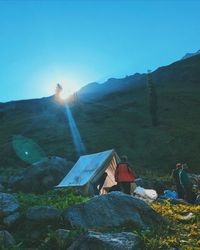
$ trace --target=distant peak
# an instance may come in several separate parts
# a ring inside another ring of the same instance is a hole
[[[186,53],[184,57],[181,59],[183,60],[191,57],[196,55],[200,54],[200,50],[196,51],[198,52],[192,53]]]

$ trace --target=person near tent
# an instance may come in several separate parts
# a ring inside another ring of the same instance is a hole
[[[136,188],[135,179],[136,175],[131,166],[128,162],[128,160],[127,156],[123,156],[122,155],[121,160],[117,165],[115,173],[115,180],[120,188],[120,191],[125,192],[123,193],[129,194],[133,193],[135,188]]]
[[[107,172],[104,172],[100,177],[94,184],[94,191],[95,195],[99,195],[106,179],[108,175]]]
[[[179,173],[180,182],[183,188],[184,192],[184,199],[188,202],[193,204],[194,203],[196,199],[196,195],[193,190],[193,185],[191,181],[187,172],[188,168],[187,164],[185,163],[184,165],[183,163],[181,169]]]
[[[176,187],[176,191],[179,199],[184,199],[184,190],[180,182],[179,173],[181,169],[182,165],[181,163],[177,163],[176,166],[176,168],[172,170],[172,174],[171,175],[174,181]]]

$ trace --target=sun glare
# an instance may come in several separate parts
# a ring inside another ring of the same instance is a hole
[[[66,84],[61,82],[62,83],[60,83],[62,87],[62,91],[60,93],[59,97],[63,100],[65,100],[75,93],[76,93],[78,89],[76,85],[75,84],[71,84],[67,83]]]

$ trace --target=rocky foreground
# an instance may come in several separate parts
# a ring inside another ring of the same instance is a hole
[[[172,201],[160,200],[149,205],[144,201],[134,197],[118,192],[112,192],[106,195],[95,197],[81,202],[68,192],[58,194],[64,199],[74,199],[70,204],[77,203],[79,204],[70,205],[66,208],[57,208],[62,204],[55,204],[57,207],[45,205],[24,206],[25,199],[22,194],[16,194],[0,193],[0,213],[1,223],[0,240],[2,249],[7,249],[18,246],[18,249],[93,249],[113,249],[142,249],[172,249],[173,245],[177,249],[199,249],[200,244],[198,237],[200,230],[199,224],[200,212],[200,206],[191,206],[188,204],[183,205],[181,202],[174,205]],[[191,234],[189,244],[194,248],[181,248],[183,242],[187,243],[186,232]],[[55,191],[52,195],[48,193],[49,201],[54,197],[56,202]],[[36,203],[32,198],[28,203]]]
[[[65,189],[53,190],[53,188],[68,172],[72,163],[58,157],[52,157],[27,168],[24,172],[10,178],[0,177],[0,249],[42,249],[63,250],[68,249],[73,250],[100,249],[113,250],[117,249],[126,250],[161,249],[165,250],[170,249],[186,249],[187,250],[192,249],[196,250],[200,248],[200,243],[199,239],[200,231],[200,197],[198,197],[195,205],[191,205],[182,200],[172,199],[167,200],[160,197],[154,202],[145,201],[140,198],[131,196],[120,192],[112,192],[106,195],[98,196],[91,198],[82,196],[70,189]],[[145,188],[151,188],[156,190],[160,196],[166,187],[162,182],[145,178],[141,178],[137,180],[137,184]],[[198,178],[194,177],[196,188],[199,188]]]

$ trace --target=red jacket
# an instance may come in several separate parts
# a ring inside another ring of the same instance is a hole
[[[119,163],[117,166],[115,173],[115,181],[118,182],[134,182],[135,180],[135,175],[133,171],[132,171],[128,165],[128,163]]]

